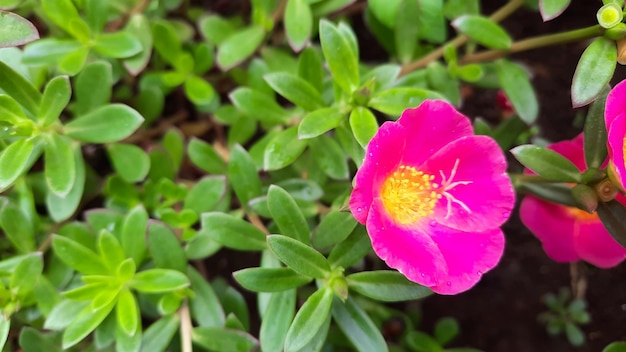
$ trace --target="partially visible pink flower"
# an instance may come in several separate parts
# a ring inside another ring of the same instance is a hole
[[[475,136],[468,118],[458,112],[447,101],[427,100],[418,107],[405,110],[397,121],[384,123],[368,145],[363,165],[357,172],[350,200],[350,209],[358,221],[366,225],[374,250],[389,266],[398,270],[411,280],[442,294],[455,294],[470,289],[483,274],[497,264],[503,252],[504,238],[499,226],[508,219],[514,204],[514,192],[506,171],[505,157],[495,141],[485,136]]]
[[[611,91],[607,97],[605,109],[605,122],[608,133],[608,149],[610,164],[609,166],[620,183],[622,190],[626,185],[626,164],[625,155],[626,121],[626,80],[616,85]]]
[[[597,213],[591,214],[579,209],[549,202],[533,196],[526,196],[522,201],[520,209],[521,220],[542,243],[544,251],[552,259],[558,262],[571,262],[583,260],[601,268],[607,268],[617,265],[626,258],[626,250],[612,238],[598,217]],[[564,156],[575,164],[582,171],[587,169],[584,158],[583,135],[581,134],[572,140],[560,142],[550,145],[549,148]],[[618,195],[617,200],[624,203],[624,197]]]

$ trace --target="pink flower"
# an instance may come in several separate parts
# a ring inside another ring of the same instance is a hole
[[[616,265],[626,258],[626,250],[612,238],[598,217],[597,213],[591,214],[579,209],[549,202],[533,196],[526,196],[521,203],[520,212],[521,220],[542,243],[544,251],[552,259],[558,262],[571,262],[583,260],[601,268],[608,268]],[[548,147],[572,161],[581,171],[586,170],[583,145],[583,135],[581,134],[572,140],[560,142],[553,144]],[[617,196],[618,201],[624,203],[624,198]]]
[[[605,122],[608,132],[608,149],[610,164],[609,166],[612,170],[620,183],[622,190],[626,185],[626,163],[624,154],[626,131],[626,80],[616,85],[611,91],[607,97],[605,109]]]
[[[410,280],[428,287],[439,294],[455,294],[467,290],[479,281],[481,275],[496,266],[503,253],[504,238],[499,226],[508,219],[514,204],[514,191],[507,175],[505,157],[495,141],[485,136],[474,136],[469,119],[455,110],[453,106],[444,101],[426,100],[419,107],[405,110],[397,121],[384,123],[368,145],[363,165],[357,172],[350,200],[350,209],[358,221],[366,225],[374,250],[389,266],[398,270]]]

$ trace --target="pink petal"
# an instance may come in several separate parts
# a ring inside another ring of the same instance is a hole
[[[397,122],[407,129],[407,135],[411,138],[407,140],[406,151],[403,156],[403,164],[418,167],[438,150],[452,141],[463,136],[473,135],[473,130],[470,122],[468,118],[460,113],[451,105],[445,101],[437,100],[425,100],[419,107],[411,109],[406,109]]]
[[[622,113],[614,119],[608,129],[608,145],[609,159],[613,164],[616,175],[623,186],[626,186],[626,166],[624,154],[624,139],[626,135],[626,114]]]
[[[579,222],[574,229],[574,246],[577,252],[583,260],[601,268],[609,268],[615,266],[621,262],[626,258],[626,249],[613,239],[601,222],[599,220],[595,221]]]
[[[626,79],[616,85],[610,92],[607,97],[605,108],[605,121],[607,128],[612,124],[614,119],[620,115],[626,113]]]
[[[448,277],[430,288],[435,292],[441,294],[456,294],[468,290],[478,282],[484,273],[495,267],[502,256],[504,249],[504,236],[502,231],[498,228],[481,232],[464,232],[440,226],[434,226],[431,232],[432,239],[436,242],[447,264],[448,272]]]
[[[575,248],[573,238],[574,234],[575,218],[568,216],[566,207],[564,206],[544,201],[532,196],[527,196],[521,201],[520,212],[520,217],[525,226],[542,242],[543,248],[547,255],[552,259],[558,262],[572,262],[580,259]]]
[[[458,230],[469,231],[483,231],[498,227],[508,219],[514,206],[515,197],[514,190],[506,171],[506,161],[502,151],[494,140],[485,136],[469,136],[459,138],[441,149],[426,162],[420,170],[436,176],[434,181],[441,186],[443,181],[440,172],[441,170],[448,183],[467,182],[467,184],[460,183],[446,191],[452,198],[442,197],[437,203],[434,210],[434,219],[439,223]],[[456,164],[454,178],[450,179]]]
[[[380,199],[376,199],[369,213],[367,221],[367,230],[371,239],[373,248],[378,257],[385,261],[391,268],[395,268],[410,280],[428,287],[435,285],[447,279],[447,267],[444,259],[437,245],[424,229],[428,227],[425,223],[409,226],[398,225],[387,216]]]
[[[582,133],[571,140],[567,140],[555,143],[548,146],[547,148],[552,150],[562,155],[572,162],[581,171],[585,171],[587,168],[584,156],[584,138]]]
[[[404,127],[394,122],[385,122],[368,144],[364,161],[361,167],[357,172],[354,179],[354,188],[350,197],[349,206],[352,213],[359,222],[365,224],[368,217],[368,213],[373,199],[373,194],[378,190],[383,179],[397,168],[405,148],[406,133]]]

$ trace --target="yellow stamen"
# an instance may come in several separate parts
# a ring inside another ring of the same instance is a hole
[[[420,219],[432,214],[436,203],[442,196],[438,184],[433,182],[435,177],[417,170],[413,167],[402,165],[384,181],[381,190],[381,198],[385,209],[388,214],[395,222],[403,225],[413,223]]]

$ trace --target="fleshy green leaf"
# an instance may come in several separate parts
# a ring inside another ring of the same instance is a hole
[[[581,175],[579,170],[573,163],[563,156],[549,149],[533,145],[522,145],[511,150],[511,153],[526,167],[546,179],[552,181],[577,183],[581,181]]]
[[[39,39],[39,34],[35,26],[28,20],[14,13],[0,10],[0,48],[13,47],[22,45]]]
[[[333,291],[327,288],[318,290],[310,296],[298,311],[287,333],[284,348],[286,352],[298,351],[314,338],[318,331],[321,329],[329,314],[333,300]]]
[[[141,148],[135,145],[129,144],[115,143],[107,145],[107,151],[110,159],[111,159],[114,170],[126,181],[131,183],[143,180],[147,175],[150,169],[150,159],[147,153]]]
[[[359,84],[358,53],[353,46],[351,38],[343,32],[336,26],[327,20],[323,19],[319,23],[320,40],[324,56],[327,62],[335,83],[345,91],[351,93],[357,89]]]
[[[131,336],[137,333],[140,326],[139,315],[139,308],[133,294],[127,289],[122,289],[118,295],[118,302],[116,307],[117,323],[120,328],[126,333]]]
[[[253,350],[258,343],[258,341],[251,335],[243,331],[220,327],[195,327],[192,332],[192,338],[195,343],[209,350],[224,352],[245,352]]]
[[[19,253],[29,253],[35,250],[35,239],[34,241],[35,230],[33,225],[22,210],[11,202],[7,202],[0,209],[0,225],[5,235]]]
[[[197,138],[192,138],[188,144],[187,149],[187,153],[193,164],[209,174],[225,174],[227,171],[227,167],[224,161],[211,145]]]
[[[46,85],[41,103],[38,120],[45,126],[47,126],[57,121],[60,115],[69,102],[71,97],[71,88],[69,80],[67,76],[58,76],[53,79]]]
[[[479,15],[464,15],[457,18],[453,21],[451,23],[458,31],[466,35],[484,46],[495,49],[509,49],[512,43],[512,40],[508,33],[500,26],[498,24],[487,18]]]
[[[147,212],[142,205],[138,205],[128,213],[124,220],[121,231],[120,241],[126,256],[132,258],[138,266],[143,258],[143,257],[146,246],[146,242],[145,238],[147,225],[149,217]]]
[[[357,223],[353,215],[349,212],[344,212],[333,210],[324,217],[320,223],[314,234],[313,240],[314,246],[322,248],[332,246],[346,239],[353,231],[356,227]]]
[[[45,14],[58,26],[76,38],[85,41],[90,35],[90,31],[88,26],[81,18],[76,8],[71,0],[42,0],[41,5]]]
[[[401,63],[409,63],[414,57],[418,42],[419,27],[415,20],[420,15],[419,1],[409,0],[401,0],[398,9],[394,23],[394,37],[396,50],[396,54]]]
[[[44,149],[45,165],[45,179],[49,190],[62,198],[66,197],[72,189],[76,180],[76,167],[73,149],[71,145],[72,141],[68,138],[58,134],[54,133],[47,136],[47,138]]]
[[[260,230],[251,224],[243,220],[228,214],[216,212],[202,214],[201,222],[202,224],[202,229],[207,231],[214,240],[223,245],[234,249],[255,251],[260,250],[264,250],[266,246],[265,234]]]
[[[431,91],[426,89],[410,87],[399,87],[395,88],[392,88],[375,93],[370,100],[368,106],[391,116],[399,116],[406,108],[419,106],[425,99],[439,99],[446,100],[443,96],[435,91]]]
[[[606,99],[610,89],[607,85],[604,90],[596,100],[591,104],[586,116],[584,128],[584,148],[586,164],[588,168],[599,168],[606,159],[608,153],[606,148],[607,142],[607,131],[604,118],[604,110]]]
[[[303,243],[286,236],[278,235],[268,235],[267,242],[270,248],[277,257],[290,268],[302,275],[317,278],[325,278],[330,272],[330,267],[325,257],[314,249]]]
[[[74,91],[75,101],[72,107],[77,115],[82,115],[106,104],[110,101],[113,82],[113,76],[111,64],[105,61],[96,61],[86,65],[76,78]]]
[[[167,269],[160,269],[156,268],[147,270],[137,273],[129,283],[129,287],[144,293],[161,293],[175,291],[189,286],[190,283],[187,277],[179,271]]]
[[[378,328],[367,314],[353,299],[349,298],[343,302],[338,298],[334,296],[332,307],[332,314],[333,318],[345,335],[356,348],[359,352],[376,351],[388,351],[387,343]]]
[[[597,212],[603,224],[609,233],[622,247],[626,248],[626,210],[617,200],[612,200],[609,202],[599,202]]]
[[[346,118],[346,114],[341,111],[338,107],[328,107],[315,110],[307,114],[300,123],[298,127],[298,138],[305,139],[316,137],[336,127]]]
[[[107,230],[101,230],[98,236],[98,249],[101,257],[111,273],[115,272],[123,261],[126,259],[124,251],[117,238]]]
[[[367,254],[371,252],[371,244],[370,239],[366,231],[364,226],[357,226],[355,229],[347,238],[332,249],[328,256],[328,260],[332,267],[340,267],[347,268],[363,258]]]
[[[67,265],[79,272],[86,275],[100,275],[109,273],[106,266],[98,255],[93,251],[79,243],[69,238],[57,235],[55,235],[52,240],[52,247],[56,256]]]
[[[151,253],[156,267],[161,268],[173,269],[183,273],[186,272],[187,262],[184,252],[178,240],[172,231],[164,224],[155,222],[155,223],[150,224],[148,231],[149,249]]]
[[[227,185],[226,178],[222,176],[210,176],[201,179],[189,190],[183,204],[183,209],[190,209],[194,211],[198,214],[208,212],[214,209],[218,202],[222,200],[227,189]]]
[[[570,4],[571,0],[539,0],[539,7],[542,18],[544,22],[551,20],[561,15]]]
[[[147,328],[143,333],[141,345],[141,352],[165,352],[175,334],[178,330],[180,326],[180,318],[176,313],[171,315],[162,317]]]
[[[38,114],[38,111],[42,97],[38,90],[27,80],[3,62],[0,61],[0,89],[12,98],[18,103],[27,111],[34,115]]]
[[[43,270],[43,258],[41,252],[34,252],[19,263],[10,277],[9,289],[17,295],[24,295],[32,290]]]
[[[139,53],[142,49],[142,45],[139,39],[133,34],[123,31],[112,33],[104,33],[96,38],[94,49],[99,53],[107,57],[114,58],[127,58]]]
[[[236,66],[245,60],[254,53],[265,37],[265,31],[263,27],[259,25],[254,25],[238,31],[227,37],[219,46],[216,60],[219,67],[225,71],[230,69]]]
[[[65,197],[61,197],[53,192],[48,192],[46,196],[46,205],[50,216],[54,221],[59,222],[63,221],[70,217],[77,209],[82,198],[85,185],[86,174],[85,171],[85,165],[82,154],[81,149],[77,147],[73,147],[73,154],[75,169],[75,179],[72,187],[69,192]]]
[[[276,185],[271,185],[268,192],[268,204],[269,210],[282,235],[291,237],[304,243],[308,242],[310,237],[309,232],[309,228],[302,212],[295,201],[287,191]]]
[[[216,98],[216,94],[215,90],[211,84],[202,78],[194,75],[190,75],[184,82],[184,89],[185,93],[189,100],[195,104],[200,106],[204,106],[208,105]]]
[[[62,347],[66,349],[75,345],[81,341],[95,329],[107,316],[112,311],[115,302],[113,301],[108,304],[98,309],[94,310],[91,306],[87,306],[80,311],[77,315],[74,315],[72,321],[63,334]]]
[[[300,51],[310,40],[313,27],[313,16],[308,0],[288,0],[285,11],[284,20],[285,30],[288,42],[294,51]]]
[[[236,31],[236,29],[233,23],[217,15],[210,15],[205,17],[200,18],[198,25],[200,31],[205,38],[211,43],[219,46],[222,42]]]
[[[125,105],[119,104],[113,104],[100,107],[86,114],[75,119],[64,126],[64,130],[65,134],[82,142],[99,143],[105,143],[116,142],[129,136],[140,126],[144,119],[137,111]]]
[[[409,281],[405,276],[398,272],[392,271],[381,270],[379,271],[370,271],[355,273],[347,277],[348,284],[351,289],[359,293],[374,299],[382,301],[399,301],[419,299],[431,295],[432,291],[425,287]]]
[[[268,305],[262,320],[259,336],[261,347],[263,351],[277,351],[281,350],[291,322],[295,314],[296,294],[296,290],[285,290],[287,291],[273,293],[269,299]]]
[[[277,170],[285,167],[293,163],[303,152],[307,145],[307,141],[298,138],[298,126],[293,126],[277,134],[267,145],[264,152],[264,170]]]
[[[299,287],[312,281],[311,277],[301,275],[288,268],[248,268],[237,271],[232,274],[240,285],[249,290],[257,292],[277,292]]]
[[[225,319],[224,311],[216,294],[211,285],[197,271],[190,267],[188,271],[188,275],[191,281],[191,288],[195,294],[190,300],[190,308],[192,316],[200,326],[209,327],[220,327],[224,325]]]
[[[614,342],[605,347],[602,351],[603,352],[625,352],[626,350],[626,342],[620,342],[622,341],[618,342]]]
[[[337,142],[336,140],[327,135],[323,135],[309,141],[309,145],[311,155],[315,161],[316,164],[323,170],[325,174],[332,178],[341,180],[349,178],[349,170],[347,162],[347,155]]]
[[[230,93],[229,97],[235,106],[245,114],[262,122],[270,124],[279,124],[286,123],[290,115],[286,110],[276,103],[276,102],[272,97],[258,91],[256,91],[246,87],[240,87]]]
[[[256,165],[244,148],[238,145],[237,145],[232,148],[228,165],[228,179],[234,191],[242,206],[247,207],[247,203],[253,198],[262,194],[261,186],[261,182],[256,169]]]
[[[532,124],[536,119],[539,112],[539,108],[536,95],[526,72],[518,65],[506,60],[500,60],[496,62],[496,67],[498,78],[503,89],[520,118],[528,124]]]
[[[576,68],[572,82],[571,92],[573,108],[581,107],[588,104],[597,98],[613,76],[617,60],[617,49],[614,41],[606,38],[601,37],[596,39],[586,48],[581,57]]]
[[[372,112],[367,108],[359,106],[353,109],[350,115],[349,120],[350,126],[355,138],[363,148],[365,148],[378,129],[378,124],[376,118]]]
[[[135,14],[130,19],[125,29],[126,32],[136,37],[140,42],[143,50],[142,50],[137,54],[124,60],[124,67],[133,75],[137,75],[144,70],[148,63],[152,54],[153,38],[149,22],[145,15],[141,14]]]
[[[296,105],[306,110],[314,110],[320,108],[324,105],[322,98],[319,92],[315,87],[305,80],[295,75],[285,72],[277,72],[273,73],[267,74],[264,77],[265,81],[278,93]],[[298,1],[306,1],[304,0],[295,0]]]

